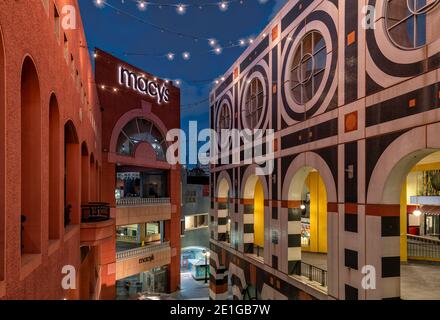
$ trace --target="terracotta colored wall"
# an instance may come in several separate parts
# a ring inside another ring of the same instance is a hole
[[[111,203],[113,208],[115,208],[114,190],[116,181],[115,177],[116,163],[148,168],[158,168],[169,171],[169,191],[172,207],[171,219],[166,221],[165,226],[166,240],[170,241],[171,249],[171,263],[169,267],[169,283],[171,292],[177,290],[180,283],[180,167],[175,167],[144,157],[139,153],[130,163],[121,158],[114,159],[119,156],[112,152],[111,138],[114,130],[117,135],[122,128],[117,127],[119,119],[124,119],[128,112],[137,112],[137,116],[128,117],[127,121],[139,116],[151,121],[158,127],[162,126],[164,137],[169,129],[180,128],[180,89],[173,86],[171,82],[166,85],[170,92],[170,102],[158,104],[156,99],[119,85],[118,69],[121,65],[141,75],[153,80],[155,76],[128,64],[98,49],[95,69],[97,87],[102,109],[103,136],[103,157],[102,186],[101,196],[104,201]],[[164,83],[164,80],[158,79],[158,83]],[[160,126],[156,121],[160,121]],[[116,93],[113,89],[117,89]]]
[[[54,0],[49,0],[49,9],[47,13],[42,0],[34,0],[30,6],[30,1],[0,1],[0,31],[2,38],[0,46],[0,174],[5,184],[0,184],[0,194],[6,198],[0,201],[0,226],[0,247],[4,247],[4,257],[0,248],[0,265],[6,268],[0,267],[0,299],[61,299],[65,297],[77,297],[77,294],[66,292],[61,288],[62,267],[69,264],[75,266],[78,273],[80,264],[80,229],[78,224],[71,226],[66,232],[62,225],[62,218],[55,224],[59,234],[49,243],[49,106],[52,93],[57,97],[60,120],[60,130],[63,131],[66,121],[71,120],[74,124],[80,141],[86,141],[90,152],[94,153],[96,161],[101,165],[101,123],[98,99],[92,79],[93,75],[88,51],[79,45],[86,43],[78,7],[75,0],[55,0],[60,15],[64,4],[74,4],[76,8],[77,30],[61,30],[61,36],[59,40],[55,37]],[[33,163],[21,163],[21,153],[20,142],[22,134],[21,125],[21,98],[20,94],[22,65],[25,57],[29,57],[35,66],[39,85],[39,111],[37,122],[41,123],[41,130],[36,133],[39,137],[26,136],[26,139],[42,140],[38,166]],[[20,240],[21,189],[22,167],[37,170],[39,178],[34,181],[41,190],[41,199],[36,199],[41,217],[39,244],[37,249],[38,255],[28,264],[21,263]],[[53,190],[63,199],[63,182],[54,185]],[[68,41],[68,58],[66,62],[63,36],[64,31]],[[75,224],[79,222],[79,207],[76,207],[72,219]],[[88,103],[81,97],[80,82],[82,82]],[[64,155],[57,172],[63,172]],[[58,209],[60,215],[64,214],[61,200]],[[72,76],[78,69],[79,81]],[[70,61],[71,54],[75,63],[74,70]],[[3,74],[3,60],[6,61],[5,66]],[[2,84],[6,77],[6,87]]]

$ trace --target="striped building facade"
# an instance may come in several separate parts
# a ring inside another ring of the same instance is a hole
[[[273,173],[257,176],[256,169],[261,165],[244,161],[253,154],[250,146],[241,142],[237,152],[240,156],[241,164],[216,164],[211,166],[211,299],[227,298],[229,278],[229,295],[237,299],[251,298],[284,299],[395,299],[400,297],[401,214],[400,193],[407,174],[418,161],[440,149],[440,42],[440,29],[434,25],[440,18],[440,1],[420,1],[415,8],[408,8],[407,0],[290,0],[224,75],[224,79],[212,91],[210,97],[210,120],[212,129],[274,129],[273,151],[275,156]],[[315,287],[303,279],[301,267],[301,211],[304,185],[309,175],[316,171],[322,180],[326,193],[326,234],[327,276],[325,285]],[[261,216],[257,215],[256,188],[262,189]],[[259,234],[263,234],[263,241],[257,245]],[[259,225],[264,225],[263,232],[257,230]]]

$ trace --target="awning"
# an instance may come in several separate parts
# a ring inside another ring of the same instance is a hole
[[[422,213],[428,216],[440,216],[440,206],[423,205],[420,209]]]

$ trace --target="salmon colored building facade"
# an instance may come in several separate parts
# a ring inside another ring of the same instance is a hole
[[[166,160],[166,150],[170,143],[166,141],[167,131],[180,127],[180,89],[174,86],[171,81],[160,79],[122,61],[103,51],[96,49],[95,70],[97,87],[102,109],[102,148],[103,152],[102,191],[102,201],[110,203],[112,215],[116,220],[117,230],[125,230],[131,227],[138,228],[137,237],[148,223],[156,223],[161,225],[158,232],[160,238],[150,241],[141,235],[139,241],[127,239],[126,233],[122,236],[117,231],[117,246],[124,248],[117,255],[116,279],[120,280],[159,267],[167,267],[167,278],[164,289],[168,292],[176,292],[180,283],[180,165],[171,165]],[[131,187],[117,176],[126,173],[139,175],[140,190]],[[119,187],[118,183],[125,185],[125,195],[115,197],[115,190]],[[125,250],[128,243],[133,246],[133,250]]]
[[[102,128],[102,113],[106,114],[107,123],[118,120],[110,105],[103,109],[100,102],[77,1],[51,0],[34,0],[30,6],[30,1],[0,1],[0,299],[114,299],[116,275],[116,220],[114,208],[114,164],[108,159],[112,128]],[[166,228],[171,243],[176,242],[172,235],[179,223],[167,222]],[[179,248],[174,247],[172,253],[178,269]],[[152,107],[158,117],[166,116],[167,111]],[[170,194],[174,205],[180,192],[178,188]],[[170,280],[171,288],[176,288],[179,281],[177,275]],[[179,127],[179,114],[175,114],[174,121],[166,124]],[[179,176],[171,172],[170,179],[177,184]],[[129,95],[130,102],[133,107],[139,107]],[[61,27],[64,22],[76,28]],[[100,96],[107,103],[106,96]]]

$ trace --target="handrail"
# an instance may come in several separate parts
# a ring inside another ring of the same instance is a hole
[[[327,287],[327,271],[318,267],[308,264],[304,262],[301,262],[301,275],[306,277],[311,281],[313,281],[321,284],[321,286],[326,287]]]
[[[144,255],[150,253],[154,253],[156,252],[165,250],[170,248],[170,246],[169,242],[165,242],[160,244],[141,247],[128,250],[122,251],[116,253],[116,260],[124,260],[135,257]]]
[[[409,259],[414,258],[427,260],[440,261],[440,240],[424,237],[411,235],[407,235],[407,243],[408,257]]]
[[[141,206],[148,205],[165,204],[169,204],[171,199],[167,197],[163,198],[153,198],[127,197],[128,198],[124,198],[116,199],[116,206],[122,206],[120,207],[129,206]]]
[[[110,219],[110,205],[107,203],[87,203],[89,204],[85,204],[81,205],[81,222],[84,223],[89,223],[105,221]]]
[[[422,236],[412,235],[408,234],[407,236],[408,240],[412,240],[427,243],[440,245],[440,239],[428,238],[430,237]]]

